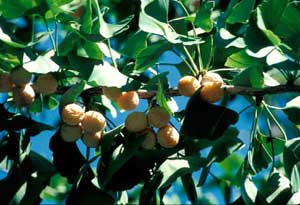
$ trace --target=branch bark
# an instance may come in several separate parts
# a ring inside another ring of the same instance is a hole
[[[229,94],[230,95],[237,95],[256,96],[260,96],[276,94],[294,92],[300,93],[300,86],[295,85],[291,86],[287,85],[281,85],[269,87],[261,88],[254,88],[239,86],[228,85],[224,85],[223,88],[225,93]],[[156,91],[137,90],[138,94],[141,99],[148,99],[153,97],[156,96],[157,91]],[[84,91],[84,95],[94,96],[97,95],[102,95],[103,93],[102,88],[100,85],[99,87],[91,88]],[[179,96],[180,96],[178,89],[174,89],[172,88],[170,89],[166,89],[165,91],[165,95],[170,97]],[[63,91],[58,92],[63,94]]]

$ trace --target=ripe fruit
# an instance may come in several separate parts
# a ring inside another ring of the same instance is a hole
[[[0,76],[0,92],[11,92],[13,88],[13,85],[10,74],[8,73],[2,73]]]
[[[218,101],[223,97],[224,93],[224,92],[220,84],[213,82],[206,82],[203,86],[200,91],[200,97],[201,97],[203,101],[205,101],[209,103],[213,103]]]
[[[128,91],[130,92],[122,92],[120,96],[117,99],[117,103],[121,109],[128,110],[132,110],[136,108],[138,106],[139,102],[139,97],[137,93],[138,92],[132,91]]]
[[[175,147],[178,144],[179,140],[179,134],[175,128],[172,126],[168,125],[159,129],[157,135],[158,142],[162,147],[169,148]]]
[[[223,81],[222,77],[219,74],[211,72],[207,72],[202,78],[201,83],[203,85],[209,82],[213,82],[221,86],[222,86],[224,82]]]
[[[170,119],[170,115],[169,114],[164,108],[160,107],[154,107],[149,110],[148,115],[147,114],[149,124],[153,126],[153,127],[160,128],[167,125]]]
[[[72,126],[65,124],[64,123],[61,127],[60,132],[62,139],[67,142],[74,142],[78,139],[79,139],[82,134],[82,129],[78,126]]]
[[[116,87],[103,87],[103,94],[108,98],[112,100],[117,100],[117,98],[121,95],[121,91],[120,88]]]
[[[17,87],[13,88],[13,98],[14,102],[17,107],[28,106],[33,102],[35,98],[35,94],[34,90],[31,86],[30,84],[26,84],[26,85],[21,87]]]
[[[127,117],[125,121],[125,128],[130,132],[139,132],[145,130],[148,126],[147,122],[147,118],[145,114],[142,112],[131,112]]]
[[[84,112],[83,108],[78,105],[74,103],[66,105],[62,110],[61,115],[63,121],[69,125],[78,125],[81,120],[82,120],[84,116]]]
[[[10,72],[12,82],[17,86],[24,86],[24,85],[29,83],[30,82],[32,77],[31,73],[24,69],[25,68],[19,67],[11,71],[11,74]]]
[[[42,94],[48,95],[49,94],[55,93],[57,89],[58,85],[57,81],[52,74],[48,73],[49,74],[44,74],[39,76],[36,82],[36,87],[35,87],[37,91],[38,92]]]
[[[153,149],[155,147],[156,141],[156,137],[154,131],[150,128],[149,128],[144,131],[146,132],[141,133],[145,135],[145,138],[142,144],[142,147],[145,149]]]
[[[99,144],[102,137],[102,131],[100,131],[95,133],[85,132],[82,138],[83,143],[88,147],[97,147]]]
[[[85,113],[81,123],[82,123],[83,130],[86,132],[93,133],[100,131],[104,129],[106,125],[106,121],[104,117],[100,112],[94,111],[93,112],[92,110]]]
[[[195,77],[191,76],[185,76],[181,78],[178,83],[178,90],[181,95],[189,97],[193,95],[195,91],[196,91],[200,88],[200,84],[198,80]]]

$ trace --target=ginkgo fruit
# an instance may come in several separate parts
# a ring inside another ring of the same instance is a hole
[[[178,90],[181,95],[189,97],[193,95],[200,87],[200,82],[193,76],[185,76],[181,78],[178,83]]]
[[[50,94],[55,93],[57,89],[58,85],[56,78],[51,74],[49,73],[41,75],[37,78],[37,80],[35,84],[36,91],[39,93],[47,95]]]
[[[74,142],[81,137],[82,133],[82,131],[81,127],[77,125],[76,126],[66,125],[68,124],[63,124],[60,129],[60,133],[63,140],[67,142]]]
[[[91,110],[85,113],[83,118],[82,121],[81,121],[84,132],[94,133],[100,131],[104,129],[106,125],[106,120],[104,116],[99,112]]]
[[[172,148],[176,146],[178,144],[180,135],[179,134],[175,128],[172,126],[168,125],[159,129],[157,133],[157,139],[159,144],[163,147],[168,148]]]
[[[136,91],[130,91],[128,92],[122,92],[120,96],[117,99],[117,103],[121,109],[128,110],[132,110],[136,108],[138,106],[139,102],[139,97]]]
[[[209,103],[213,103],[218,101],[223,97],[224,93],[224,91],[220,84],[213,82],[206,82],[202,87],[200,91],[200,96],[202,100],[207,102]]]
[[[11,79],[12,81],[15,85],[20,87],[25,85],[29,83],[31,81],[32,75],[32,74],[23,68],[21,67],[19,67],[11,71],[10,76],[11,74]]]
[[[103,90],[103,94],[108,98],[112,100],[117,100],[118,98],[121,94],[122,93],[120,88],[116,87],[104,87],[102,88]]]
[[[0,92],[11,92],[14,86],[14,84],[12,82],[11,77],[9,73],[3,73],[1,74],[0,75]]]
[[[125,128],[130,132],[135,132],[133,133],[139,132],[144,130],[148,127],[147,118],[145,114],[146,113],[140,112],[131,112],[127,117],[125,121]]]
[[[99,131],[94,133],[86,132],[84,133],[82,139],[83,143],[88,147],[98,147],[100,143],[102,136],[102,131]]]
[[[32,104],[34,102],[35,98],[35,92],[31,85],[30,84],[26,84],[26,85],[19,87],[14,87],[13,90],[13,100],[16,106],[19,107],[28,106]]]
[[[62,110],[61,115],[62,119],[66,124],[71,125],[78,125],[82,120],[84,116],[84,109],[80,106],[74,103],[73,103],[66,105]]]
[[[222,77],[219,74],[211,72],[207,72],[206,74],[202,76],[201,83],[201,85],[206,85],[204,84],[212,82],[215,83],[221,86],[224,84]]]
[[[145,130],[142,134],[143,134],[145,138],[142,144],[142,147],[145,149],[154,149],[156,144],[156,136],[154,131],[152,130],[154,129],[149,128]]]
[[[163,108],[158,106],[157,107],[153,107],[149,110],[148,115],[147,114],[149,124],[154,127],[159,128],[160,128],[167,125],[169,123],[170,117],[169,113]]]

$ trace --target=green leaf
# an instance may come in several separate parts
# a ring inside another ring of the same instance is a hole
[[[168,19],[169,7],[169,0],[162,0],[154,1],[152,0],[152,4],[151,2],[145,9],[145,13],[146,12],[151,16],[158,20],[159,21],[167,23]]]
[[[198,10],[196,14],[196,17],[194,21],[195,26],[199,27],[204,30],[204,31],[209,32],[212,30],[213,26],[213,22],[212,17],[211,18],[213,8],[215,3],[212,1],[208,1],[203,4],[201,4],[201,6]]]
[[[28,10],[38,6],[40,3],[40,1],[36,0],[18,0],[14,1],[6,0],[2,0],[0,4],[0,14],[4,16],[6,18],[13,19],[11,18],[16,18],[23,15]]]
[[[238,178],[237,177],[240,170],[244,161],[244,159],[237,153],[233,153],[221,162],[219,164],[222,169],[224,173],[224,175],[222,178],[229,181],[233,185],[240,186],[240,179]]]
[[[204,43],[200,45],[202,61],[204,69],[205,68],[209,68],[210,64],[211,63],[214,56],[214,42],[213,35],[209,35],[209,36],[205,41]]]
[[[168,159],[161,164],[157,171],[156,175],[163,175],[163,176],[160,183],[159,188],[167,187],[167,186],[172,184],[177,178],[189,173],[193,173],[193,172],[198,170],[206,164],[206,159],[199,156],[188,156],[190,157],[186,157],[175,159]],[[177,154],[173,156],[176,158]]]
[[[101,204],[106,205],[111,205],[115,204],[114,202],[114,198],[109,194],[100,189],[96,186],[92,182],[89,177],[83,176],[78,186],[71,191],[71,192],[68,196],[66,201],[66,205],[81,204],[97,205]]]
[[[300,139],[298,138],[293,138],[295,139],[288,140],[285,144],[284,150],[283,153],[283,162],[285,171],[288,177],[290,178],[291,175],[295,164],[297,164],[300,160]]]
[[[36,59],[25,64],[23,66],[26,70],[32,73],[36,73],[43,74],[51,72],[56,72],[59,70],[59,66],[53,61],[49,58],[50,57],[39,55]]]
[[[141,2],[141,11],[139,17],[139,27],[142,31],[159,35],[164,37],[165,39],[174,44],[178,43],[182,43],[188,45],[201,43],[202,42],[198,39],[193,38],[186,36],[178,34],[169,24],[162,22],[150,15],[145,11],[148,9],[146,8],[157,1],[151,0],[144,0],[142,1]]]
[[[196,189],[193,178],[192,179],[192,175],[190,172],[189,174],[183,175],[181,178],[182,184],[186,193],[186,194],[188,198],[192,204],[196,204],[198,202],[198,198]]]
[[[106,186],[108,183],[112,178],[115,173],[130,159],[131,159],[141,145],[144,139],[142,136],[131,141],[130,143],[126,144],[122,144],[117,147],[112,154],[110,159],[107,165],[106,172],[106,174],[103,181]]]
[[[126,40],[124,48],[122,48],[121,53],[122,53],[132,58],[137,58],[137,56],[141,51],[147,47],[147,38],[148,34],[142,31],[138,31],[132,35]]]
[[[82,31],[85,33],[91,33],[92,29],[93,21],[92,23],[93,18],[92,13],[92,3],[91,1],[93,0],[87,0],[86,2],[85,11],[83,15]]]
[[[274,46],[279,46],[281,44],[281,40],[272,30],[268,29],[264,18],[263,18],[261,9],[258,6],[257,10],[256,15],[257,13],[257,25],[258,27],[265,35]]]
[[[129,16],[116,24],[107,23],[104,18],[104,16],[108,9],[106,7],[103,12],[101,12],[99,7],[98,2],[93,1],[95,9],[97,10],[99,23],[100,28],[99,29],[100,34],[105,38],[108,39],[117,35],[128,29],[129,29],[129,27],[128,25],[133,18],[133,15]]]
[[[236,112],[225,107],[220,106],[212,104],[202,101],[199,95],[199,90],[191,97],[186,107],[185,113],[185,117],[181,129],[181,133],[190,138],[214,140],[222,136],[224,132],[229,126],[229,125],[233,124],[237,122],[239,116]],[[199,116],[205,116],[205,120],[199,123]]]
[[[110,87],[114,86],[117,87],[121,87],[127,84],[129,80],[129,78],[120,72],[119,71],[118,69],[105,62],[103,63],[105,64],[101,65],[95,66],[92,72],[88,81],[89,82],[93,82],[100,86],[106,86]],[[113,75],[113,79],[112,77]]]
[[[136,59],[136,63],[134,69],[139,72],[143,72],[147,70],[149,68],[154,65],[158,62],[159,58],[165,51],[170,50],[172,46],[171,45],[169,42],[165,41],[159,41],[147,47],[137,54]]]
[[[253,204],[262,204],[266,205],[267,203],[263,200],[260,192],[257,188],[253,181],[252,177],[249,173],[248,175],[243,176],[242,180],[241,189],[241,193],[243,200],[247,205]]]
[[[50,149],[53,153],[53,163],[57,170],[60,174],[68,179],[68,182],[72,184],[76,182],[77,177],[81,168],[86,162],[86,160],[82,155],[75,142],[65,142],[60,135],[60,131],[59,131],[53,135],[50,141],[49,145]],[[94,176],[93,172],[89,166],[86,172],[89,176],[91,180]]]
[[[75,102],[80,95],[84,89],[85,85],[85,83],[86,82],[82,81],[80,83],[73,86],[66,91],[62,97],[60,104],[60,111],[65,105]]]
[[[257,11],[258,9],[261,13],[261,16],[264,22],[266,28],[273,30],[277,26],[279,22],[282,17],[284,11],[288,4],[288,0],[264,0],[261,5],[258,6]]]
[[[259,60],[248,55],[245,50],[241,50],[240,52],[234,53],[228,57],[225,63],[225,66],[235,68],[240,68],[255,67],[261,64]]]
[[[269,163],[272,161],[272,157],[271,153],[268,152],[263,144],[262,144],[255,138],[253,141],[253,148],[251,151],[251,156],[248,157],[252,157],[252,165],[257,173],[261,171],[264,168],[268,168]]]
[[[233,7],[229,15],[226,20],[226,23],[233,24],[237,23],[241,23],[246,24],[248,21],[250,15],[255,4],[255,0],[242,0]]]
[[[77,55],[83,57],[98,60],[102,60],[103,58],[103,54],[98,44],[93,42],[85,41],[82,46],[83,47],[78,48],[77,53]]]
[[[156,96],[158,105],[162,107],[171,115],[173,115],[176,110],[172,110],[169,105],[168,102],[168,101],[164,93],[162,84],[160,82],[158,86],[157,94]]]
[[[6,194],[2,194],[0,198],[0,204],[9,204],[9,202],[12,204],[32,204],[41,202],[40,195],[41,191],[47,186],[51,177],[56,171],[52,164],[46,159],[40,155],[35,152],[31,151],[26,157],[21,164],[13,167],[9,174],[5,179],[0,181],[0,192]]]
[[[290,187],[290,181],[284,176],[279,172],[275,170],[270,176],[267,182],[266,186],[264,190],[266,197],[267,195],[266,200],[268,204],[272,204],[277,205],[275,204],[281,203],[286,204],[292,195]]]
[[[86,58],[78,56],[73,55],[69,55],[68,58],[68,60],[72,69],[78,71],[80,75],[84,80],[88,80],[90,78],[95,67],[100,65],[102,62],[101,60]],[[99,58],[99,55],[98,56]]]
[[[212,148],[210,152],[207,157],[208,161],[208,166],[213,162],[220,162],[222,161],[228,156],[232,153],[236,151],[241,149],[244,145],[244,143],[237,137],[239,132],[236,128],[228,128],[224,133],[222,137],[220,137]]]
[[[55,109],[59,104],[59,102],[55,96],[53,95],[49,95],[51,96],[47,96],[47,97],[43,99],[46,101],[47,108],[51,110]]]
[[[284,112],[288,117],[290,121],[298,125],[300,124],[300,96],[297,97],[293,99],[288,102],[287,103],[283,109]]]
[[[250,68],[249,70],[250,78],[250,82],[253,88],[262,88],[264,85],[264,80],[263,71],[261,66],[257,66],[257,67]]]
[[[32,176],[28,179],[27,184],[26,191],[24,196],[20,202],[22,204],[33,204],[38,200],[40,200],[40,194],[45,187],[49,184],[51,176],[53,176],[56,172],[56,170],[53,164],[45,158],[39,154],[33,151],[31,151],[28,157],[29,162],[31,166],[31,173],[35,175],[34,177]]]
[[[290,180],[291,181],[292,191],[294,193],[299,192],[300,190],[300,169],[299,171],[300,167],[300,162],[297,162],[293,167]]]
[[[273,17],[274,19],[274,14],[272,14],[272,21],[271,21],[276,27],[274,31],[274,32],[280,36],[286,37],[290,37],[294,35],[298,35],[300,32],[300,26],[299,28],[300,20],[300,14],[299,9],[296,4],[290,3],[289,3],[282,14],[279,22],[275,24],[272,22],[274,22]],[[279,2],[283,4],[287,2],[287,0],[281,1],[278,0],[277,2]]]
[[[39,96],[35,98],[34,102],[30,105],[28,109],[29,109],[29,112],[34,113],[38,113],[42,112],[43,108],[42,98],[43,97]]]

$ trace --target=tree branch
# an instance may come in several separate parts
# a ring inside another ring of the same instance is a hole
[[[269,87],[261,88],[254,88],[239,86],[228,85],[224,85],[223,88],[225,93],[229,94],[230,95],[240,95],[255,96],[259,96],[277,94],[283,93],[294,92],[300,93],[300,86],[295,86],[281,85]],[[103,93],[101,85],[100,87],[96,87],[88,89],[83,92],[83,95],[92,96],[98,95],[102,95]],[[138,94],[141,99],[148,99],[153,97],[156,96],[157,91],[156,91],[137,90]],[[169,97],[180,96],[178,89],[176,89],[171,88],[165,90],[165,95]],[[57,93],[64,93],[65,90],[61,90]]]

